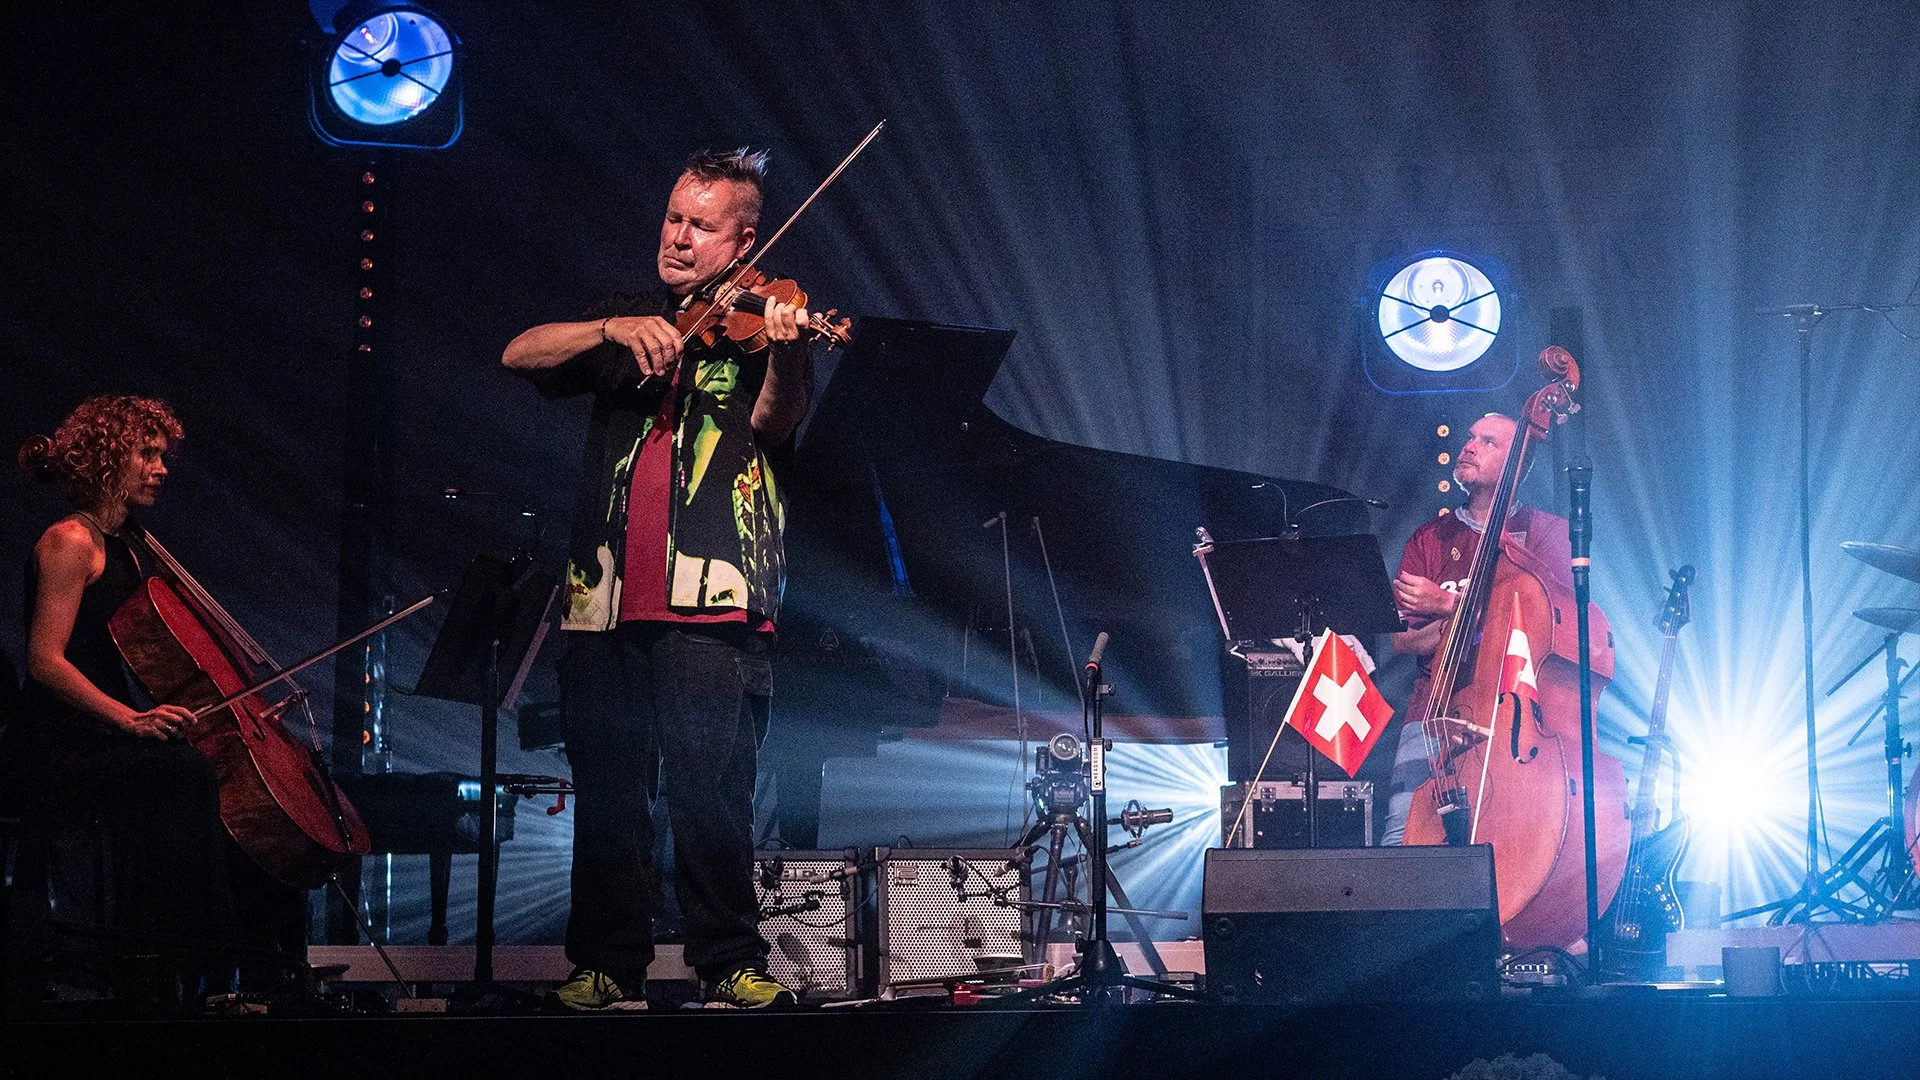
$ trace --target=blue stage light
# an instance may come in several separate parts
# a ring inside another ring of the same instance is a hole
[[[439,100],[453,73],[455,54],[452,36],[435,18],[420,10],[385,11],[359,22],[336,43],[329,62],[328,83],[330,100],[346,117],[364,124],[382,126],[411,120]]]
[[[312,81],[311,121],[323,140],[338,145],[385,145],[433,149],[444,148],[457,139],[462,126],[460,41],[444,21],[428,10],[411,4],[352,4],[337,15],[333,25],[348,27],[330,38],[323,53],[315,58]]]
[[[1505,267],[1497,260],[1438,249],[1376,263],[1369,275],[1369,289],[1364,307],[1363,354],[1368,375],[1376,387],[1390,394],[1485,390],[1502,386],[1513,377],[1516,353],[1506,335],[1514,315]]]
[[[1502,327],[1501,295],[1485,272],[1465,260],[1443,254],[1424,256],[1396,272],[1381,291],[1376,313],[1377,328],[1388,348],[1405,363],[1429,372],[1453,372],[1479,359],[1491,347]]]

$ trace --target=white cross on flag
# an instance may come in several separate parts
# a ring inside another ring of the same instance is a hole
[[[1355,652],[1329,629],[1316,642],[1314,660],[1303,677],[1287,713],[1286,721],[1314,747],[1353,777],[1393,717],[1393,709],[1374,687]]]
[[[1511,694],[1531,700],[1536,698],[1538,689],[1528,636],[1525,628],[1519,595],[1516,591],[1513,595],[1511,625],[1507,648],[1502,667],[1498,690],[1501,697]]]

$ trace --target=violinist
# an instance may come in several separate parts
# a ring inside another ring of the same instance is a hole
[[[721,337],[707,345],[674,322],[754,246],[767,155],[743,150],[695,154],[668,195],[656,256],[657,284],[634,294],[617,294],[574,320],[535,326],[510,341],[501,361],[547,396],[593,395],[565,589],[566,651],[559,664],[568,749],[577,796],[567,953],[576,970],[548,999],[549,1008],[581,1012],[642,1008],[659,884],[654,865],[650,800],[663,793],[674,836],[674,886],[685,920],[685,960],[698,973],[709,1005],[751,1008],[793,1003],[796,995],[767,976],[753,880],[752,806],[758,748],[765,735],[771,696],[770,644],[784,584],[783,528],[786,509],[767,454],[788,441],[809,406],[810,355],[805,308],[771,299],[765,305],[764,349]]]
[[[1400,615],[1409,628],[1390,637],[1395,651],[1420,656],[1420,675],[1414,684],[1396,752],[1383,844],[1400,845],[1415,790],[1429,778],[1429,759],[1419,709],[1426,699],[1431,659],[1440,646],[1485,530],[1492,502],[1518,426],[1512,417],[1492,412],[1474,422],[1453,466],[1452,481],[1466,497],[1466,505],[1421,525],[1407,541],[1393,588]],[[1504,526],[1505,541],[1541,555],[1540,565],[1568,573],[1567,522],[1554,514],[1515,502]]]
[[[107,905],[113,930],[191,940],[214,951],[237,943],[299,946],[305,927],[269,925],[285,908],[262,914],[258,905],[237,903],[234,888],[272,890],[227,835],[220,818],[219,782],[212,762],[183,737],[193,714],[181,706],[153,703],[138,687],[109,632],[109,619],[154,570],[155,559],[131,513],[154,505],[168,473],[166,456],[183,429],[165,402],[136,396],[101,396],[85,401],[49,436],[35,436],[19,449],[22,471],[58,486],[73,509],[44,530],[26,564],[27,676],[19,710],[17,746],[30,789],[25,803],[32,827],[52,846],[56,889],[91,898],[90,838],[104,840],[110,866]],[[190,977],[194,963],[184,969],[156,977]],[[203,974],[220,968],[204,958]]]

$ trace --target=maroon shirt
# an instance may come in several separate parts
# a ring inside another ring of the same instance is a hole
[[[1443,588],[1458,595],[1466,586],[1481,537],[1457,512],[1440,516],[1420,526],[1405,544],[1399,570],[1430,579]],[[1523,503],[1510,513],[1505,533],[1508,549],[1516,546],[1525,551],[1536,565],[1528,568],[1560,575],[1571,592],[1570,549],[1567,520]],[[1410,722],[1419,719],[1427,692],[1432,659],[1430,655],[1419,658],[1420,675],[1413,687],[1405,717]],[[1419,629],[1437,621],[1431,617],[1401,614],[1410,629]]]

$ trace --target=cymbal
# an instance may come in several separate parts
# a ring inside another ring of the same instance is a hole
[[[1897,607],[1878,607],[1858,610],[1854,613],[1855,617],[1871,624],[1898,633],[1920,630],[1920,609]]]
[[[1920,550],[1859,541],[1846,541],[1840,545],[1843,550],[1868,565],[1911,581],[1920,582]]]

